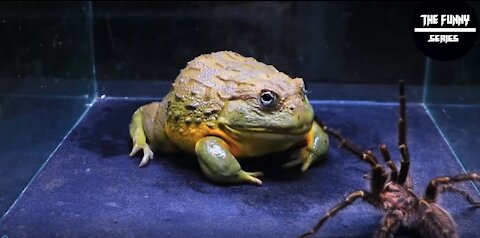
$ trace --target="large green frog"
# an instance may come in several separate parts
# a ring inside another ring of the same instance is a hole
[[[324,157],[328,149],[328,136],[314,120],[314,112],[305,94],[304,81],[300,78],[292,78],[273,67],[260,62],[250,57],[246,57],[234,52],[222,51],[200,56],[190,61],[177,77],[170,92],[159,102],[155,102],[142,106],[134,112],[130,126],[130,134],[133,140],[133,147],[130,157],[142,149],[144,154],[139,166],[144,166],[154,156],[151,149],[164,152],[183,152],[196,154],[203,174],[213,181],[221,183],[237,183],[246,182],[261,185],[260,177],[262,172],[245,172],[237,160],[247,157],[255,157],[275,152],[279,152],[297,148],[296,158],[283,166],[287,168],[302,164],[301,170],[305,172],[314,161]]]

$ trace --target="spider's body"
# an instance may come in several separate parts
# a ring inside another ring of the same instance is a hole
[[[370,186],[370,191],[364,190],[359,190],[350,194],[341,202],[327,212],[310,231],[301,236],[306,237],[312,235],[318,231],[327,220],[359,198],[386,213],[379,228],[375,233],[374,237],[381,238],[392,237],[401,226],[418,230],[421,236],[435,238],[459,238],[455,223],[447,211],[440,207],[436,202],[437,195],[442,192],[449,191],[458,193],[465,197],[470,204],[479,207],[480,202],[476,202],[468,193],[453,186],[455,182],[472,181],[480,181],[480,175],[473,173],[462,174],[448,177],[438,177],[432,180],[427,187],[424,197],[420,198],[414,193],[412,183],[408,174],[410,163],[410,158],[406,141],[406,107],[403,81],[400,81],[400,111],[398,142],[400,153],[402,157],[400,171],[391,159],[389,151],[385,145],[380,145],[381,154],[390,171],[388,174],[371,151],[363,151],[336,132],[325,126],[322,126],[326,132],[341,141],[340,145],[364,161],[371,165]]]
[[[378,201],[372,201],[372,205],[378,202],[377,207],[384,211],[386,211],[391,218],[386,217],[382,226],[376,233],[378,237],[388,237],[388,233],[399,228],[401,226],[419,230],[422,235],[426,237],[457,237],[455,230],[456,230],[454,221],[446,211],[435,203],[429,203],[424,200],[418,198],[411,189],[392,181],[386,183],[383,191],[378,196]],[[430,217],[431,221],[431,224],[424,223],[427,219],[425,215]]]
[[[388,210],[392,209],[397,210],[403,214],[403,215],[407,213],[412,209],[417,200],[418,200],[413,192],[394,182],[388,182],[385,186],[384,191],[378,195],[382,203],[384,210]]]

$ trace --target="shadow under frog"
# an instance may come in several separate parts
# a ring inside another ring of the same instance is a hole
[[[131,145],[131,139],[129,138],[128,131],[120,128],[124,128],[124,125],[129,123],[130,117],[127,115],[143,101],[128,101],[110,100],[106,99],[104,100],[98,100],[90,110],[86,116],[76,129],[71,132],[70,139],[77,143],[79,147],[97,155],[102,159],[109,159],[121,157],[121,160],[125,158],[125,151],[127,151]]]

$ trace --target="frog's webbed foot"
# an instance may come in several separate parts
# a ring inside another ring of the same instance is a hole
[[[149,145],[145,143],[143,146],[139,145],[138,143],[134,143],[132,150],[129,155],[131,157],[137,153],[140,149],[143,149],[143,157],[139,165],[139,167],[143,167],[144,166],[148,163],[150,159],[153,159],[154,154],[152,150],[150,149]]]
[[[316,122],[314,122],[311,131],[307,134],[306,138],[307,142],[307,146],[303,147],[296,153],[294,153],[295,159],[282,165],[283,168],[290,168],[295,167],[301,164],[302,165],[301,169],[303,173],[310,167],[312,163],[320,159],[325,158],[325,154],[327,153],[329,142],[328,136],[320,127]]]
[[[220,183],[240,183],[245,182],[258,185],[262,185],[262,181],[257,177],[263,176],[263,172],[247,172],[243,170],[238,162],[228,149],[228,147],[224,141],[217,137],[209,136],[198,141],[195,147],[195,151],[197,155],[200,166],[204,175],[213,181]]]

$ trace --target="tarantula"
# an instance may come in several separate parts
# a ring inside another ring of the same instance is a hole
[[[459,237],[455,224],[448,212],[439,206],[436,202],[437,194],[446,191],[456,192],[462,195],[468,202],[476,207],[480,207],[480,202],[476,202],[467,192],[453,186],[453,183],[465,181],[480,181],[480,176],[476,173],[461,174],[449,177],[445,176],[434,178],[428,185],[423,198],[419,198],[413,193],[412,183],[408,174],[410,163],[410,158],[406,141],[407,124],[406,119],[406,98],[404,92],[404,83],[400,80],[399,87],[400,118],[398,124],[398,143],[401,156],[401,166],[399,171],[392,161],[387,147],[383,144],[379,146],[383,159],[390,170],[388,174],[370,150],[363,151],[346,139],[339,133],[325,126],[320,122],[325,131],[340,141],[340,146],[346,149],[371,165],[370,182],[370,191],[364,190],[359,190],[351,193],[341,202],[327,212],[312,229],[299,237],[307,237],[316,233],[329,218],[358,199],[361,199],[386,213],[379,228],[374,232],[374,237],[393,237],[394,233],[402,226],[418,230],[423,237],[441,237],[448,238]]]

